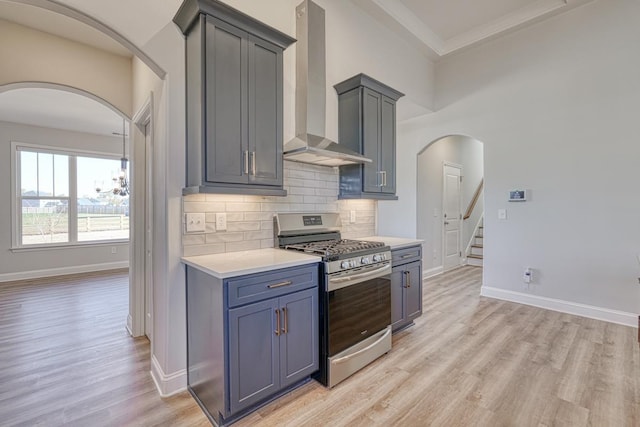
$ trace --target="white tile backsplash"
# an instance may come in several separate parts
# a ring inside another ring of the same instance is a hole
[[[284,161],[284,186],[288,193],[287,197],[265,196],[251,196],[220,194],[199,194],[183,196],[183,212],[204,212],[206,220],[206,232],[183,234],[183,256],[190,256],[273,247],[273,217],[276,212],[339,212],[342,220],[342,237],[347,238],[363,237],[376,234],[377,202],[373,200],[338,200],[338,168]],[[227,212],[227,231],[215,231],[215,213]],[[356,223],[350,224],[350,210],[356,210]]]

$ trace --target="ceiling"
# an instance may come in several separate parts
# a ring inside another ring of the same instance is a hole
[[[375,18],[407,40],[420,48],[434,60],[491,39],[551,17],[593,0],[351,0]]]
[[[442,57],[551,17],[593,0],[351,0],[356,5],[436,61]],[[50,10],[63,5],[99,18],[101,22],[124,36],[136,46],[143,46],[166,25],[169,25],[182,0],[137,0],[133,2],[124,0],[60,0],[56,2],[44,0],[0,0],[0,18],[79,42],[123,56],[132,56],[131,52],[119,43],[88,25]],[[109,134],[121,128],[121,118],[101,104],[79,95],[50,89],[21,89],[0,93],[0,120],[41,125],[100,134]],[[234,5],[248,0],[226,0]]]

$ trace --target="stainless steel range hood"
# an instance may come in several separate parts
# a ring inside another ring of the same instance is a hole
[[[338,166],[347,164],[370,163],[371,160],[324,137],[326,125],[326,82],[325,39],[325,10],[310,0],[304,0],[296,9],[296,123],[296,137],[284,145],[284,159],[289,160],[326,166]]]

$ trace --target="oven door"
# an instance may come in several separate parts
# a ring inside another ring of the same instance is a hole
[[[328,283],[328,356],[332,356],[383,330],[391,323],[390,264],[386,263],[372,269],[357,273],[344,273],[336,277],[329,274]]]

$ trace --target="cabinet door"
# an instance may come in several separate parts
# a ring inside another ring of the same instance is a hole
[[[404,267],[393,267],[391,275],[391,319],[392,331],[403,324],[405,318],[404,289]]]
[[[229,310],[228,314],[229,328],[228,332],[229,356],[229,384],[230,412],[235,413],[263,399],[276,392],[279,388],[278,364],[279,350],[279,338],[275,333],[279,315],[277,299],[268,300]]]
[[[362,119],[363,145],[363,155],[373,161],[363,165],[363,186],[362,190],[366,192],[380,192],[381,177],[379,173],[380,151],[380,137],[381,127],[380,112],[382,95],[367,88],[363,88],[363,115]]]
[[[248,176],[245,172],[245,158],[248,145],[247,71],[248,73],[247,52],[248,45],[247,38],[248,34],[232,26],[211,17],[207,17],[205,50],[206,68],[205,86],[206,94],[206,126],[205,159],[206,181],[211,182],[236,183],[248,183]]]
[[[319,350],[318,345],[319,340],[318,329],[318,289],[314,288],[288,295],[280,298],[279,303],[282,314],[282,333],[280,337],[280,384],[281,388],[288,386],[316,371],[318,367]]]
[[[390,98],[382,96],[381,105],[381,127],[380,150],[380,169],[383,173],[382,178],[381,192],[395,194],[396,190],[395,170],[396,158],[396,143],[395,139],[396,133],[396,111],[395,102]]]
[[[282,146],[283,142],[282,131],[282,51],[274,45],[254,37],[249,38],[249,104],[248,116],[249,123],[250,182],[265,185],[282,185]]]
[[[422,312],[422,280],[421,275],[422,271],[420,262],[416,262],[405,265],[404,268],[406,273],[404,278],[405,282],[405,318],[409,321],[414,319],[420,316]]]

